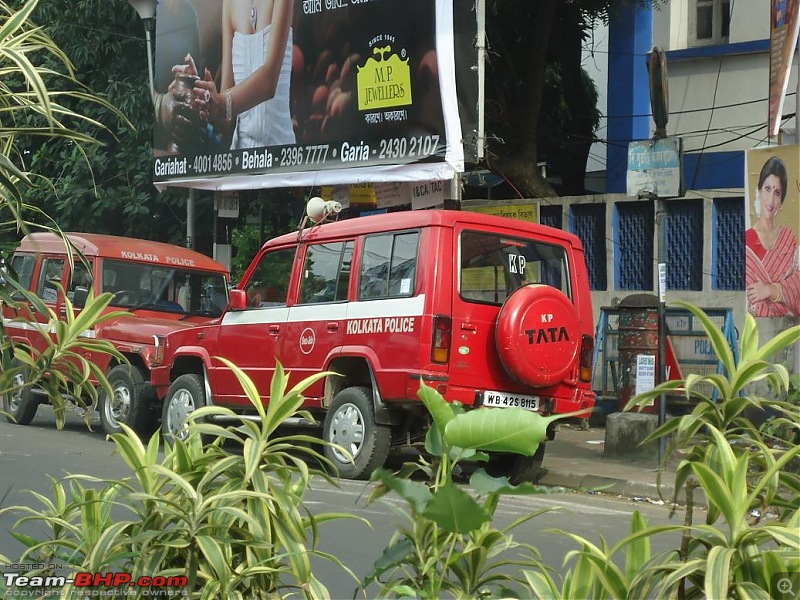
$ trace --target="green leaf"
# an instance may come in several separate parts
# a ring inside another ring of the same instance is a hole
[[[228,578],[230,571],[229,563],[219,543],[211,537],[203,535],[197,535],[195,540],[206,561],[213,570],[216,577],[223,580]]]
[[[538,413],[514,407],[501,409],[487,408],[480,408],[455,416],[446,426],[443,437],[447,445],[500,452],[511,452],[532,457],[540,444],[546,440],[548,424],[557,418],[562,418],[566,415],[544,417]]]
[[[693,463],[692,468],[699,481],[709,503],[717,507],[723,514],[729,527],[737,527],[739,524],[737,518],[741,508],[734,505],[733,499],[723,478],[702,463]]]
[[[518,485],[509,484],[509,477],[495,477],[488,475],[484,469],[480,468],[473,472],[470,478],[470,485],[476,492],[488,494],[507,495],[521,495],[544,494],[558,493],[563,491],[563,488],[543,486],[538,486],[528,482],[524,482]]]
[[[387,571],[401,565],[414,555],[415,548],[412,542],[409,538],[404,537],[385,547],[381,556],[376,561],[371,572],[364,578],[364,587],[376,580]]]
[[[710,549],[708,553],[704,590],[707,598],[725,598],[729,597],[728,591],[730,580],[730,569],[731,561],[736,553],[735,549],[716,546]]]
[[[432,497],[430,490],[423,484],[405,479],[398,478],[385,469],[380,468],[373,471],[370,481],[375,482],[379,482],[388,489],[398,494],[409,503],[415,513],[422,513]]]
[[[444,431],[447,425],[455,416],[452,406],[445,400],[439,392],[425,384],[425,382],[421,381],[419,390],[417,394],[427,408],[440,431]]]
[[[468,533],[479,528],[491,520],[491,515],[470,495],[454,483],[448,481],[434,493],[424,510],[423,515],[432,520],[444,530],[450,533]]]

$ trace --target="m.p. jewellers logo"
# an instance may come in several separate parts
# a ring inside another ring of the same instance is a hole
[[[358,108],[363,111],[409,105],[412,104],[411,75],[409,60],[406,49],[402,48],[393,52],[396,42],[395,37],[390,34],[380,34],[370,40],[369,45],[372,49],[373,56],[367,59],[364,65],[358,67],[357,77],[358,97]]]

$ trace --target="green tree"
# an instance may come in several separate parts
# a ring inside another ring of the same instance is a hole
[[[115,126],[124,127],[130,125],[112,105],[100,98],[94,97],[79,83],[69,59],[46,33],[30,24],[30,18],[37,5],[37,0],[28,0],[15,10],[4,1],[0,0],[0,236],[6,239],[26,232],[36,223],[47,229],[59,231],[57,225],[42,211],[24,201],[25,192],[35,188],[45,189],[50,183],[47,179],[28,170],[28,154],[21,140],[59,140],[78,152],[87,151],[100,143],[100,139],[85,132],[103,133],[111,131],[90,113],[74,112],[71,107],[76,101],[97,109],[102,108]],[[100,314],[110,301],[110,294],[102,295],[89,302],[76,318],[68,302],[63,323],[39,298],[16,285],[11,273],[6,273],[0,292],[0,300],[5,312],[20,308],[37,311],[50,317],[44,330],[52,332],[47,347],[40,353],[8,338],[0,323],[0,392],[5,409],[30,402],[29,391],[35,386],[44,390],[55,410],[58,425],[63,427],[65,395],[96,401],[97,391],[91,377],[111,392],[102,372],[82,356],[81,349],[118,355],[109,342],[79,337],[81,333],[103,318]]]
[[[541,175],[536,163],[544,156],[560,173],[567,187],[564,193],[583,194],[586,161],[598,121],[596,90],[581,66],[582,44],[595,19],[606,20],[623,4],[658,4],[659,0],[488,0],[486,26],[489,55],[486,91],[487,136],[489,140],[489,166],[507,178],[524,197],[543,197],[556,195]]]

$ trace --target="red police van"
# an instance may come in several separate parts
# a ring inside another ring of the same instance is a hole
[[[58,315],[66,315],[65,295],[72,302],[76,316],[83,309],[91,287],[99,293],[112,292],[114,296],[106,312],[126,311],[126,315],[99,323],[84,335],[109,340],[131,363],[122,365],[107,355],[87,356],[105,371],[114,393],[111,399],[101,393],[98,409],[103,428],[106,433],[118,433],[122,422],[141,432],[160,415],[160,401],[150,384],[149,365],[157,340],[169,331],[188,328],[218,320],[228,302],[228,271],[223,265],[196,251],[159,242],[91,233],[68,233],[68,238],[76,250],[83,254],[88,265],[75,253],[71,267],[66,244],[57,234],[43,232],[26,235],[14,253],[9,265],[21,285],[39,296]],[[40,329],[35,324],[46,325],[50,317],[32,310],[15,310],[4,304],[3,317],[6,334],[41,351],[45,345]],[[25,389],[3,396],[3,410],[10,415],[9,420],[21,424],[30,424],[40,404],[49,400],[35,389]]]
[[[326,452],[345,478],[366,478],[385,461],[390,451],[408,443],[422,443],[430,420],[417,395],[421,380],[438,390],[447,399],[467,406],[518,407],[547,414],[592,410],[595,396],[590,387],[594,326],[588,278],[582,245],[576,236],[560,230],[506,218],[460,211],[428,210],[375,215],[317,225],[268,241],[253,260],[220,322],[169,334],[159,341],[164,353],[160,365],[154,365],[152,380],[164,400],[161,428],[167,436],[181,436],[188,412],[210,403],[244,411],[250,406],[233,372],[214,357],[226,357],[250,375],[266,404],[277,358],[291,375],[290,385],[323,369],[339,373],[307,389],[305,407],[322,422],[322,438],[348,449],[355,459],[328,448]],[[511,456],[493,457],[514,480],[531,479],[541,466],[542,452],[533,457]]]

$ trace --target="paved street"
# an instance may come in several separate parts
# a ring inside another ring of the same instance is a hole
[[[32,425],[25,428],[0,421],[0,496],[6,495],[2,506],[26,504],[31,500],[25,489],[49,494],[49,475],[60,477],[68,473],[80,473],[109,478],[128,477],[127,467],[115,451],[115,447],[98,431],[89,433],[78,416],[71,415],[64,430],[56,431],[50,407],[42,407]],[[583,535],[598,542],[600,534],[609,540],[617,540],[628,531],[632,511],[638,509],[654,523],[669,523],[666,507],[647,503],[638,503],[613,497],[568,492],[543,496],[505,498],[498,509],[495,524],[503,527],[526,513],[545,507],[558,509],[534,519],[518,529],[516,536],[519,540],[538,546],[546,564],[560,571],[565,554],[575,546],[566,538],[544,532],[549,528],[560,528]],[[338,489],[319,483],[308,497],[309,506],[328,512],[350,512],[368,519],[372,527],[353,521],[334,522],[323,525],[321,549],[335,554],[360,577],[368,572],[396,529],[397,517],[394,508],[402,505],[394,499],[365,508],[364,501],[370,485],[363,482],[343,481]],[[317,573],[335,598],[352,598],[355,585],[336,567],[327,563],[318,563]],[[0,553],[17,560],[22,546],[8,534],[15,518],[3,514],[0,518]]]

